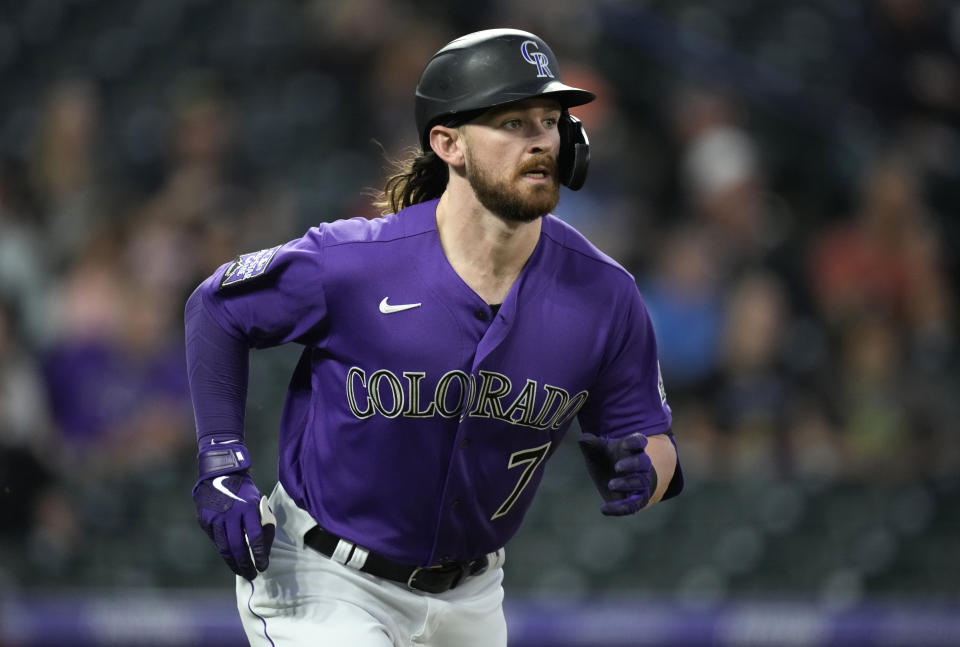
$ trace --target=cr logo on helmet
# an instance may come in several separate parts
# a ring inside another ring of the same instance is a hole
[[[525,40],[521,46],[521,52],[525,60],[530,64],[537,65],[537,78],[554,78],[554,75],[549,68],[549,60],[546,54],[539,51],[530,52],[530,46],[538,50],[539,48],[536,42],[532,40]]]

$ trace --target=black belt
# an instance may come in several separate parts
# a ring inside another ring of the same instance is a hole
[[[466,577],[484,572],[488,566],[488,557],[484,556],[469,562],[449,563],[434,567],[423,567],[400,564],[370,551],[358,570],[378,577],[405,584],[408,588],[435,594],[445,592],[458,586]],[[342,539],[316,525],[304,535],[304,544],[327,557],[332,557]],[[349,553],[344,556],[344,563],[350,563],[356,549],[365,550],[347,541],[351,548]]]

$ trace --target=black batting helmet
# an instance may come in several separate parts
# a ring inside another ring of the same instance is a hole
[[[415,93],[415,118],[423,151],[430,151],[429,135],[431,128],[436,124],[456,125],[467,122],[489,108],[534,97],[549,96],[560,103],[568,123],[561,124],[561,136],[569,140],[562,145],[561,158],[576,157],[575,167],[566,178],[561,178],[563,183],[575,189],[582,185],[589,156],[588,144],[579,121],[566,115],[567,108],[588,103],[596,98],[594,93],[562,84],[557,59],[549,46],[539,37],[529,32],[512,29],[490,29],[465,35],[450,42],[431,57],[421,75]]]

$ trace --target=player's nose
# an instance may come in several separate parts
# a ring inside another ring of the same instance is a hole
[[[549,128],[540,122],[535,122],[530,125],[530,130],[528,134],[528,148],[530,153],[541,153],[550,151],[553,146],[553,137],[557,130]]]

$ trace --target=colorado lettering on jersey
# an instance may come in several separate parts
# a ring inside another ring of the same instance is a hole
[[[481,418],[492,418],[516,425],[539,430],[558,429],[570,422],[587,400],[589,392],[585,390],[573,395],[563,388],[548,384],[541,385],[535,380],[527,379],[524,386],[515,393],[512,381],[505,375],[492,371],[481,371],[476,375],[457,370],[446,372],[437,382],[432,394],[424,393],[421,385],[427,373],[403,371],[400,376],[388,370],[382,369],[369,374],[363,368],[353,367],[348,371],[345,388],[348,404],[354,416],[361,420],[377,415],[389,418],[403,417],[424,418],[438,416],[463,420],[467,416]]]

